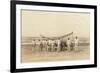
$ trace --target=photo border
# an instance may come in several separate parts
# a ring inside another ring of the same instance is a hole
[[[11,24],[10,28],[11,26],[10,33],[11,33],[10,38],[10,42],[11,52],[10,50],[11,54],[10,55],[11,58],[10,65],[11,63],[10,67],[10,71],[13,72],[22,72],[37,71],[41,71],[52,70],[56,70],[69,69],[73,69],[86,68],[97,67],[97,6],[95,5],[88,5],[74,4],[69,4],[59,3],[55,3],[41,2],[27,1],[13,1],[15,0],[11,1],[11,10],[10,8],[11,11],[10,16],[11,14],[10,18],[11,16],[10,23],[11,21],[10,25]],[[53,67],[55,66],[51,67],[47,67],[35,68],[30,68],[20,69],[16,69],[16,6],[17,4],[24,5],[30,5],[45,6],[59,7],[63,7],[78,8],[83,8],[90,9],[94,9],[94,64],[80,65],[66,66],[57,66]]]

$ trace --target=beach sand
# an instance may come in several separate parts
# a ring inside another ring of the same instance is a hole
[[[35,51],[36,52],[32,51],[32,48],[34,47],[30,46],[24,46],[26,45],[22,46],[21,55],[21,62],[24,63],[40,62],[41,62],[45,61],[43,62],[50,61],[65,61],[63,60],[67,61],[72,60],[70,61],[75,60],[83,60],[91,58],[90,57],[90,50],[89,46],[80,46],[78,47],[78,51],[73,51],[75,50],[71,51],[65,51],[59,52],[55,51],[57,52],[53,52],[41,51],[43,52]]]

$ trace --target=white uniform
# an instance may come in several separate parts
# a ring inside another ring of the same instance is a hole
[[[51,46],[52,50],[51,48],[52,52],[54,49],[54,45],[55,41],[51,40]]]
[[[78,50],[79,39],[76,39],[74,40],[75,44],[75,50]]]
[[[52,41],[53,40],[49,40],[48,42],[50,46],[52,42]]]

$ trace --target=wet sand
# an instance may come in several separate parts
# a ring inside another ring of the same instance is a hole
[[[49,61],[58,61],[67,60],[65,61],[70,60],[82,60],[89,59],[90,55],[90,51],[89,46],[82,46],[78,47],[78,51],[73,51],[75,50],[71,51],[67,51],[57,52],[58,51],[54,52],[41,51],[43,52],[39,51],[41,52],[37,51],[34,51],[36,52],[32,51],[32,48],[34,47],[30,46],[24,46],[26,45],[22,46],[21,61],[23,63],[39,62],[41,62],[46,61],[44,62]]]

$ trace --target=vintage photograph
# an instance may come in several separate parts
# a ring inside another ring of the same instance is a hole
[[[60,3],[39,2],[29,1],[11,1],[11,47],[11,67],[10,65],[11,70],[9,71],[14,72],[22,72],[39,71],[54,70],[67,69],[71,69],[86,68],[97,67],[97,6],[93,5],[70,4]]]
[[[90,59],[90,24],[90,13],[88,12],[83,12],[65,11],[56,11],[38,10],[34,10],[22,9],[21,12],[21,63],[25,63],[42,62],[60,61],[64,61],[88,60]]]

